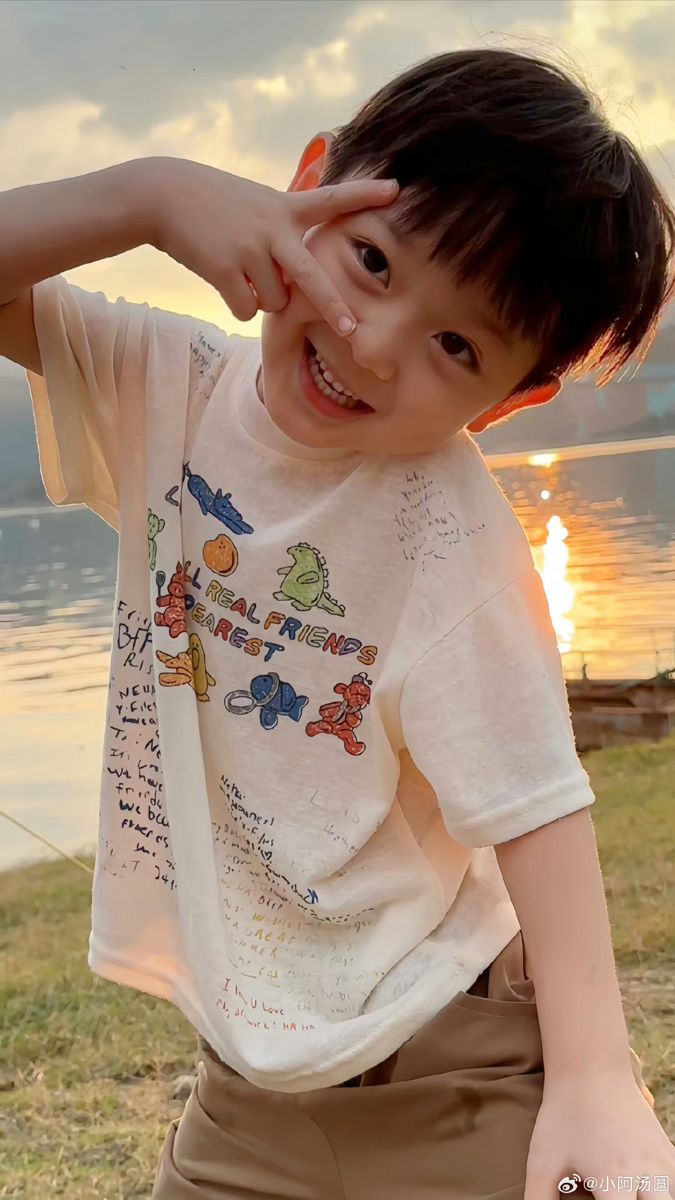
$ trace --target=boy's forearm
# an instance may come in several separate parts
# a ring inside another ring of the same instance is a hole
[[[568,1079],[587,1071],[624,1075],[630,1072],[629,1040],[616,971],[608,914],[594,830],[588,807],[495,848],[499,865],[521,925],[528,973],[534,981],[546,1076]]]
[[[14,189],[0,194],[0,304],[9,302],[35,283],[81,265],[114,256],[153,239],[153,204],[157,158],[135,160],[77,177]]]

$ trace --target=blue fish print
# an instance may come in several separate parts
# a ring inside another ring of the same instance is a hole
[[[278,715],[286,715],[296,722],[299,722],[302,712],[308,701],[308,696],[297,696],[292,685],[281,680],[275,672],[270,674],[257,676],[251,681],[250,690],[252,696],[260,707],[259,719],[263,728],[272,729],[278,724]]]
[[[258,707],[261,726],[265,729],[275,729],[280,715],[286,715],[295,722],[299,722],[303,709],[308,703],[308,696],[297,695],[292,685],[280,679],[279,675],[274,672],[253,677],[249,689],[234,690],[224,697],[224,703],[227,711],[236,715],[246,715]]]
[[[239,534],[249,534],[253,532],[253,527],[243,520],[241,515],[231,501],[231,493],[223,494],[220,488],[214,493],[202,476],[190,472],[189,464],[185,463],[184,468],[184,474],[188,480],[188,489],[198,503],[203,514],[211,514],[228,528],[231,532]]]

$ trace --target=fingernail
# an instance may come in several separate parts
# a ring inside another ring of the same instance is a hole
[[[389,192],[393,190],[398,187],[398,181],[394,179],[384,181],[383,186],[383,190]]]
[[[353,332],[356,327],[356,323],[353,318],[346,316],[341,316],[338,321],[338,330],[341,335],[345,336]]]

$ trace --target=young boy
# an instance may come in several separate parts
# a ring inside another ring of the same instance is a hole
[[[287,195],[190,161],[148,159],[0,196],[0,351],[28,368],[45,489],[55,504],[83,502],[120,531],[119,565],[89,961],[96,974],[174,1002],[200,1034],[197,1086],[167,1136],[152,1194],[165,1200],[199,1197],[550,1200],[559,1193],[675,1196],[675,1151],[655,1115],[625,1025],[589,808],[595,798],[576,754],[560,660],[543,590],[525,535],[470,435],[520,408],[553,399],[564,379],[597,367],[608,377],[649,343],[671,290],[674,215],[633,145],[610,128],[597,102],[556,66],[512,52],[479,50],[438,55],[409,69],[370,99],[346,127],[309,142]],[[210,324],[70,287],[62,271],[149,242],[210,282],[242,321],[264,310],[262,341],[227,334]]]

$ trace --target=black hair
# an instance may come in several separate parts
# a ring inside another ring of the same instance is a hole
[[[636,355],[644,357],[655,335],[660,317],[674,290],[675,211],[630,139],[611,127],[597,97],[555,63],[512,51],[482,48],[440,54],[417,63],[378,90],[336,134],[321,180],[322,185],[363,174],[397,178],[401,191],[391,213],[401,234],[432,234],[430,260],[453,268],[457,284],[481,283],[500,320],[510,329],[540,348],[538,363],[514,391],[528,390],[552,374],[574,378],[601,369],[600,387],[610,381]]]

